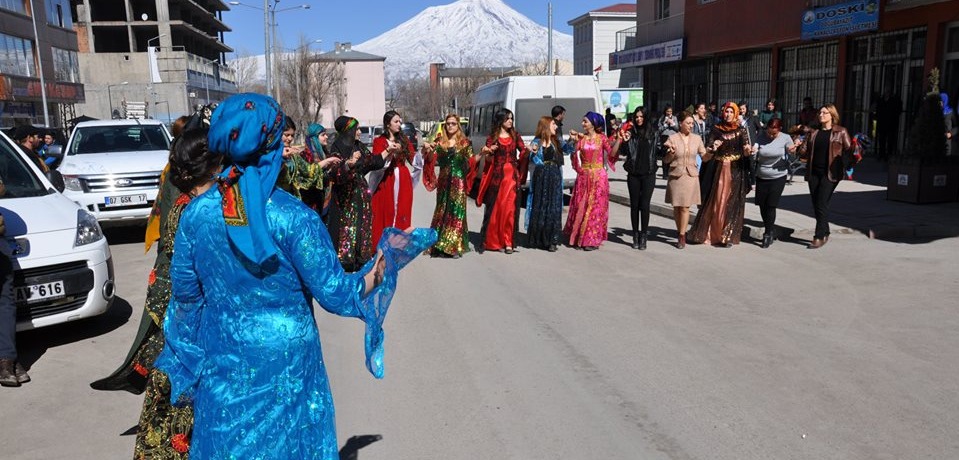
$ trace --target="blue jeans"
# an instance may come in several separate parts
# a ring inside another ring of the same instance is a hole
[[[12,264],[8,256],[0,253],[0,359],[17,359],[16,342],[15,338],[16,330],[16,306],[14,301],[12,283],[13,285],[13,271]],[[0,241],[0,244],[6,244],[6,241]]]

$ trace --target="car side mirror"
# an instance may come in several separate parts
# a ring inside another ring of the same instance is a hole
[[[55,169],[59,166],[62,161],[64,156],[62,146],[56,145],[50,146],[44,151],[44,161],[51,169]]]
[[[58,192],[62,193],[65,189],[65,184],[64,179],[62,175],[59,171],[55,170],[51,170],[47,172],[46,171],[45,175],[49,181],[54,187]]]

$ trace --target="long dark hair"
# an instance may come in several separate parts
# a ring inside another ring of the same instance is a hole
[[[172,184],[178,188],[182,193],[188,193],[198,186],[210,180],[211,171],[222,164],[224,156],[220,154],[211,153],[207,147],[207,140],[208,130],[204,128],[198,128],[183,132],[180,137],[176,138],[172,145],[169,157],[170,169],[168,173],[168,177]]]
[[[383,124],[384,130],[381,136],[388,140],[395,135],[395,140],[400,144],[402,151],[409,153],[408,151],[409,141],[402,129],[402,123],[399,131],[394,135],[390,130],[389,126],[393,118],[399,116],[402,120],[402,116],[396,110],[388,110],[383,116]]]
[[[505,122],[509,117],[513,117],[514,121],[514,127],[507,130],[511,137],[516,138],[515,129],[515,116],[513,116],[513,112],[505,108],[501,108],[493,114],[493,118],[492,129],[490,134],[490,138],[495,140],[499,136],[499,132]]]
[[[635,109],[633,113],[632,128],[633,131],[632,136],[639,136],[645,138],[650,136],[653,130],[652,126],[654,122],[649,122],[647,110],[641,106]],[[637,120],[637,114],[642,114],[643,118],[643,123],[640,125]]]

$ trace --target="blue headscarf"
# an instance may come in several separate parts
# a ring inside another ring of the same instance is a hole
[[[597,132],[604,132],[605,122],[605,118],[601,115],[595,112],[590,111],[586,113],[585,117],[594,127]]]
[[[211,152],[222,154],[233,164],[224,170],[220,177],[219,187],[223,196],[222,206],[229,240],[250,261],[259,266],[276,257],[277,250],[268,228],[265,210],[266,204],[274,188],[281,169],[283,145],[281,137],[285,124],[285,116],[277,102],[269,97],[253,93],[245,93],[232,96],[219,105],[212,115],[208,137],[208,147]]]
[[[940,97],[943,105],[943,111],[944,115],[949,115],[953,113],[953,110],[949,103],[948,93],[942,92],[944,93],[940,93]]]
[[[312,152],[314,156],[314,161],[319,161],[326,158],[325,152],[322,145],[319,141],[319,135],[327,130],[323,125],[316,123],[312,123],[307,127],[306,139],[310,152]]]

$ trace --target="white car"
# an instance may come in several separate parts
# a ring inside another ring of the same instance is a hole
[[[26,330],[104,314],[109,308],[115,296],[114,273],[110,248],[94,216],[57,191],[31,161],[4,135],[0,135],[0,178],[4,182],[5,192],[0,198],[0,212],[3,216],[6,229],[0,248],[12,261],[14,273],[13,289],[17,313],[17,331]]]
[[[78,123],[63,151],[63,159],[57,169],[63,176],[66,196],[94,215],[100,223],[130,222],[137,223],[147,220],[158,191],[160,175],[168,160],[171,138],[165,126],[158,120],[99,120]]]

